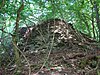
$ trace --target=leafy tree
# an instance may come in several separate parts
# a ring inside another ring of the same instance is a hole
[[[1,52],[0,56],[3,52],[5,53],[7,49],[6,46],[7,48],[12,41],[14,45],[15,45],[13,49],[14,49],[15,53],[15,60],[19,59],[20,58],[19,54],[19,50],[16,48],[18,41],[19,43],[18,31],[20,27],[26,26],[32,26],[38,23],[51,18],[58,18],[63,19],[67,22],[71,22],[72,23],[74,28],[78,31],[87,35],[98,41],[100,41],[100,20],[99,16],[100,12],[100,0],[0,0],[0,54]],[[1,55],[0,58],[2,57]]]

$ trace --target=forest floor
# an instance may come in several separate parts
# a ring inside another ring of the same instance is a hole
[[[76,49],[72,50],[72,48],[70,51],[65,49],[66,50],[61,50],[53,52],[49,55],[49,59],[47,61],[46,58],[47,60],[47,55],[45,54],[36,54],[33,58],[33,54],[31,55],[29,55],[30,60],[32,65],[31,65],[33,69],[32,70],[32,75],[100,75],[100,50],[96,51],[91,51],[85,52],[81,50],[74,50]],[[46,64],[45,62],[46,60]]]
[[[26,61],[25,63],[25,59],[21,59],[24,61],[23,67],[21,67],[21,72],[19,69],[19,74],[14,74],[14,71],[16,70],[11,70],[10,72],[11,67],[9,70],[8,68],[8,74],[6,75],[29,75],[29,71],[31,74],[32,75],[100,75],[100,50],[93,50],[85,51],[80,48],[73,47],[73,48],[68,49],[64,48],[66,49],[63,48],[63,50],[53,51],[49,54],[50,53],[39,52],[41,53],[37,52],[39,53],[32,53],[26,52],[25,55],[30,64],[30,68],[32,69],[29,69],[29,63],[28,65]]]
[[[58,19],[51,19],[49,20],[44,22],[39,25],[36,26],[38,27],[33,28],[32,36],[30,40],[29,38],[29,42],[20,43],[25,44],[20,49],[21,51],[26,48],[27,49],[23,52],[19,52],[21,53],[21,66],[14,65],[17,63],[10,64],[12,65],[10,66],[5,69],[6,75],[100,75],[100,44],[90,38],[89,39],[86,35],[79,32],[70,26],[65,21]],[[53,34],[51,33],[55,33],[55,37],[54,44],[56,43],[58,45],[53,45],[53,47],[57,46],[56,47],[54,51],[53,48],[50,47],[50,49],[47,47],[49,47],[48,43],[52,45],[52,40]],[[59,46],[59,38],[62,38],[66,41],[62,41],[62,39],[60,39],[61,42]],[[29,30],[24,35],[24,36],[28,34],[29,37]],[[65,46],[61,46],[62,43]],[[49,35],[49,39],[48,41],[48,37]],[[38,48],[38,52],[37,50]]]

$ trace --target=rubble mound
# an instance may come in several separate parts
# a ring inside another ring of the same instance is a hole
[[[59,19],[55,18],[57,19],[51,19],[44,21],[40,23],[35,26],[33,26],[26,28],[27,27],[23,28],[22,29],[21,33],[20,31],[21,37],[21,42],[19,47],[22,52],[22,54],[21,56],[24,54],[24,55],[27,59],[30,62],[23,62],[23,61],[27,61],[21,57],[22,63],[22,70],[20,75],[28,75],[28,74],[31,70],[31,74],[34,75],[71,75],[97,75],[97,73],[100,68],[100,62],[99,64],[100,58],[100,52],[99,43],[98,45],[96,44],[97,42],[88,37],[84,34],[80,33],[76,30],[74,29],[72,25],[68,23],[63,20]],[[7,70],[9,71],[7,72],[12,72],[12,74],[8,74],[10,75],[14,75],[13,70],[11,71]],[[30,66],[30,70],[29,68]],[[23,30],[24,29],[24,32]]]
[[[77,32],[73,27],[72,25],[68,23],[61,19],[57,19],[58,18],[54,19],[51,19],[44,21],[40,23],[35,26],[31,27],[32,31],[31,29],[29,33],[29,29],[24,35],[25,37],[27,34],[27,38],[26,36],[24,42],[28,43],[27,44],[26,49],[32,50],[34,51],[38,50],[36,51],[48,49],[48,47],[53,46],[52,48],[55,49],[64,47],[68,48],[72,48],[73,46],[80,45],[84,45],[82,44],[87,42],[83,35],[82,34]]]

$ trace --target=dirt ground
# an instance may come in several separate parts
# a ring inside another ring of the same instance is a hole
[[[33,27],[32,34],[28,31],[25,32],[27,33],[22,34],[20,34],[24,36],[24,43],[23,41],[19,42],[21,43],[21,46],[19,48],[19,52],[20,50],[23,52],[20,52],[20,65],[22,66],[17,66],[16,63],[8,63],[11,65],[6,68],[1,68],[0,71],[1,74],[0,75],[100,75],[100,47],[99,43],[92,39],[88,37],[87,36],[87,35],[80,33],[76,30],[70,26],[65,21],[58,19],[51,19],[49,20],[44,22],[38,25],[36,26],[38,27]],[[55,37],[53,42],[52,44],[53,34],[55,34]],[[31,35],[33,36],[29,36],[29,34]],[[29,40],[25,40],[25,39],[27,39]],[[5,74],[2,74],[3,73]]]

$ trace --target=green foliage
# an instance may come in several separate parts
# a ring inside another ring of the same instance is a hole
[[[93,6],[89,0],[86,1],[82,0],[67,0],[69,1],[64,0],[60,1],[60,0],[34,0],[35,1],[30,0],[26,0],[26,2],[24,2],[24,6],[25,4],[23,11],[21,13],[21,17],[20,26],[22,26],[26,24],[30,25],[31,24],[32,26],[33,22],[35,22],[45,20],[49,18],[53,18],[55,17],[65,19],[67,21],[72,21],[70,22],[74,23],[74,27],[80,31],[87,34],[92,37],[93,37],[93,33],[92,33],[93,31],[91,23],[91,13],[92,15],[91,9]],[[6,25],[8,26],[6,27],[12,26],[9,28],[13,28],[13,27],[15,23],[16,17],[16,13],[18,8],[21,4],[21,2],[19,1],[5,1],[4,4],[0,10],[0,18],[1,16],[0,22],[1,20],[0,26],[4,26],[3,25],[2,21],[5,21],[7,23],[8,21],[12,21]],[[97,13],[93,12],[94,16],[95,19],[95,14]],[[88,27],[88,29],[86,25],[86,24],[87,21]],[[96,35],[96,30],[95,33]],[[86,22],[84,22],[85,20]],[[90,31],[90,35],[89,33]]]
[[[100,71],[98,69],[97,74],[98,75],[100,75]]]
[[[97,20],[96,17],[97,14],[95,9],[94,4],[96,1],[98,9],[100,9],[100,0],[93,0],[91,3],[91,0],[25,0],[24,3],[24,8],[21,12],[20,14],[19,27],[27,26],[31,26],[35,24],[34,23],[40,22],[44,20],[46,20],[52,18],[57,18],[64,19],[66,21],[73,23],[73,27],[77,30],[90,36],[97,40],[100,39],[99,36],[100,31],[99,33],[100,28],[98,28],[98,25],[96,21]],[[16,23],[17,12],[22,3],[20,0],[0,0],[0,40],[0,53],[1,53],[7,49],[3,49],[2,46],[3,46],[7,47],[11,42],[12,41],[12,37],[9,33],[13,34],[13,33],[15,29]],[[41,43],[41,38],[39,38],[39,39]],[[2,56],[0,57],[1,59],[2,57]],[[93,11],[92,9],[93,7]],[[92,21],[93,19],[93,23]],[[94,24],[94,28],[93,26]],[[100,11],[99,12],[100,14]],[[44,48],[44,45],[43,46]]]

